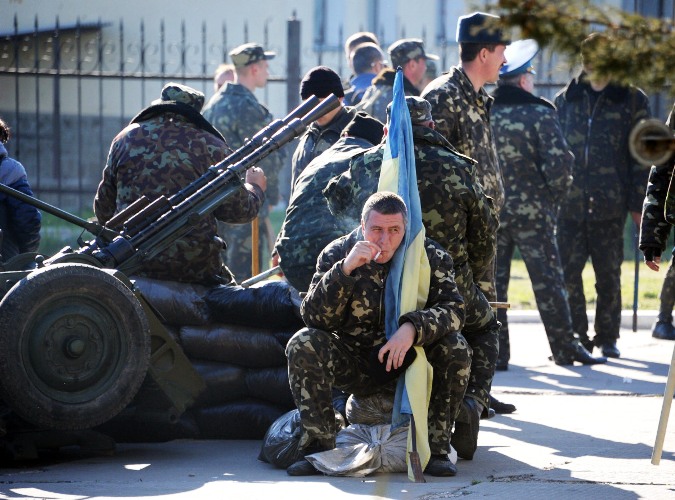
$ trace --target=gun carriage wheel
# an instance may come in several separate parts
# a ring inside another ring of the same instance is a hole
[[[66,263],[46,267],[33,272],[13,286],[0,303],[0,398],[22,418],[42,428],[73,430],[91,428],[112,418],[128,405],[139,389],[148,369],[150,346],[149,324],[140,303],[131,290],[111,272],[83,264]]]

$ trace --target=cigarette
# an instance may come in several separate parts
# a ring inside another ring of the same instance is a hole
[[[381,250],[377,252],[373,259],[374,260],[376,261],[379,257],[381,254]]]

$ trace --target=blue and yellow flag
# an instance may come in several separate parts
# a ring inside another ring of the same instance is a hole
[[[378,191],[391,191],[401,195],[409,211],[405,237],[393,259],[385,290],[385,326],[388,339],[398,330],[398,322],[401,315],[424,307],[428,297],[430,278],[430,268],[424,245],[425,233],[417,184],[411,118],[405,99],[402,69],[398,68],[395,78],[393,96]],[[399,425],[407,420],[406,415],[414,415],[416,443],[423,470],[430,459],[427,417],[432,381],[432,371],[422,347],[415,346],[417,353],[416,359],[399,381],[396,394],[392,425]],[[412,426],[408,436],[408,452],[412,451]],[[409,479],[414,480],[409,457],[407,453]]]

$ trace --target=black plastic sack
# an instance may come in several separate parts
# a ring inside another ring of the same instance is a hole
[[[234,364],[241,366],[254,368],[287,366],[287,359],[285,353],[285,346],[280,343],[273,332],[259,327],[257,328],[235,325],[215,324],[211,326],[197,327],[182,327],[179,333],[183,349],[188,357]]]
[[[206,388],[198,397],[193,406],[196,407],[203,407],[219,405],[227,402],[244,398],[248,393],[246,377],[247,368],[228,363],[191,359],[191,364],[202,378],[206,384]]]
[[[248,369],[245,376],[246,384],[249,396],[271,402],[282,408],[291,409],[295,407],[290,389],[288,375],[288,371],[286,365],[274,368]]]
[[[191,411],[198,425],[202,439],[262,439],[270,425],[286,411],[270,403],[249,398],[243,400],[235,401],[213,407],[203,408],[197,408]]]
[[[269,328],[288,328],[301,329],[304,325],[299,313],[299,295],[285,281],[271,280],[259,283],[248,288],[244,288],[240,286],[229,286],[223,285],[212,288],[207,294],[205,299],[214,320],[222,323]]]
[[[258,459],[271,464],[283,470],[303,457],[298,448],[299,442],[301,436],[300,419],[300,414],[298,410],[294,409],[280,416],[269,428],[265,434]],[[336,434],[340,431],[345,428],[345,421],[341,414],[335,413]]]
[[[132,277],[135,287],[139,289],[145,298],[159,314],[161,323],[180,326],[189,325],[204,325],[210,323],[209,308],[205,300],[209,288],[196,284],[181,283],[172,281],[159,280],[143,277]]]

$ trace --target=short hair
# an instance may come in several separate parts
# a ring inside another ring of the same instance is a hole
[[[372,72],[373,64],[379,61],[384,61],[385,57],[383,52],[377,44],[371,42],[367,42],[357,45],[353,50],[351,55],[354,72],[357,74]]]
[[[11,130],[8,124],[1,118],[0,119],[0,143],[4,144],[8,142],[11,136]]]
[[[381,192],[376,192],[368,198],[364,204],[362,211],[361,219],[364,224],[368,219],[370,212],[375,211],[384,215],[402,214],[404,225],[407,225],[408,215],[408,210],[402,197],[395,193],[387,191],[383,191]]]
[[[459,48],[460,58],[462,62],[470,62],[476,59],[480,51],[484,48],[490,52],[494,52],[498,44],[492,43],[460,43]]]
[[[351,35],[346,39],[344,47],[345,55],[349,58],[351,54],[355,47],[363,43],[367,43],[368,42],[373,43],[379,46],[379,41],[374,33],[365,31],[361,31],[355,33]]]
[[[588,64],[594,59],[602,58],[606,56],[606,52],[610,51],[612,39],[608,34],[601,32],[594,32],[589,35],[581,42],[580,47],[581,58],[583,64]]]

